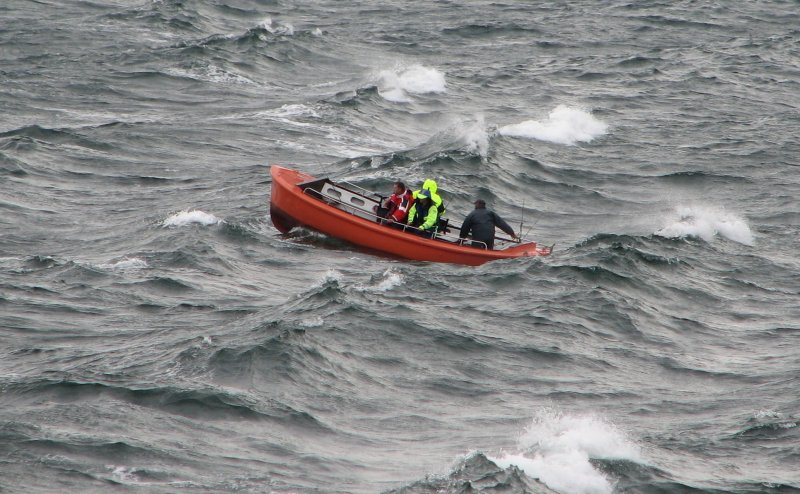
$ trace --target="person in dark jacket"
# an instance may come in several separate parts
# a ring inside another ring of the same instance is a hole
[[[465,219],[460,230],[460,238],[465,239],[470,233],[474,241],[471,246],[482,248],[493,249],[495,236],[495,227],[497,227],[509,235],[515,240],[518,238],[511,226],[497,214],[486,208],[485,200],[479,199],[474,202],[475,208]]]

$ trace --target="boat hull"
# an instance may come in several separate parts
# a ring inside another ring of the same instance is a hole
[[[549,249],[540,249],[534,242],[516,245],[502,250],[479,249],[447,241],[430,239],[389,227],[339,208],[306,193],[298,184],[314,180],[313,176],[295,170],[273,165],[271,169],[272,187],[270,202],[270,213],[273,224],[280,232],[285,233],[298,226],[306,227],[368,249],[411,260],[440,262],[469,265],[479,265],[491,260],[548,255]]]

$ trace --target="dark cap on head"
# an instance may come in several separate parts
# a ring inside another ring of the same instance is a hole
[[[482,199],[476,199],[478,200],[474,201],[474,205],[478,207],[485,207],[486,205],[485,201]]]

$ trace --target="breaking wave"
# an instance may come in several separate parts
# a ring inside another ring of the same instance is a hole
[[[529,120],[516,124],[504,126],[498,129],[498,133],[504,136],[526,138],[552,142],[557,144],[574,145],[580,142],[589,142],[607,133],[608,125],[601,121],[585,110],[559,105],[543,121]]]
[[[614,488],[612,482],[591,463],[591,459],[622,459],[636,462],[641,461],[639,448],[632,442],[614,425],[599,417],[588,415],[568,415],[552,409],[541,409],[518,442],[522,452],[511,454],[504,454],[496,458],[489,458],[504,469],[514,465],[533,478],[538,479],[551,488],[563,493],[584,494],[610,494]]]
[[[181,227],[193,224],[199,224],[205,226],[216,224],[223,221],[211,214],[196,210],[185,210],[174,214],[165,219],[163,223],[163,227]]]
[[[654,234],[667,238],[697,237],[707,242],[711,241],[718,235],[738,243],[750,246],[754,245],[755,240],[750,228],[744,219],[732,213],[712,207],[702,206],[688,206],[679,208],[666,219],[666,225]]]
[[[446,84],[445,75],[437,69],[425,67],[421,65],[413,65],[409,67],[393,70],[383,70],[378,75],[379,82],[378,84],[379,94],[386,100],[397,103],[407,103],[412,101],[411,94],[421,94],[442,93],[446,92]]]

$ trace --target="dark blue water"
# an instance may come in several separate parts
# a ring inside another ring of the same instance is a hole
[[[348,492],[769,493],[800,492],[800,259],[799,255],[800,16],[797,2],[420,2],[221,0],[4,1],[0,12],[0,492]],[[303,229],[281,236],[269,220],[270,164],[279,164],[386,192],[397,178],[417,187],[425,178],[436,178],[452,219],[461,220],[478,196],[533,241],[556,245],[553,256],[492,262],[478,268],[402,261],[368,254],[340,241]]]

